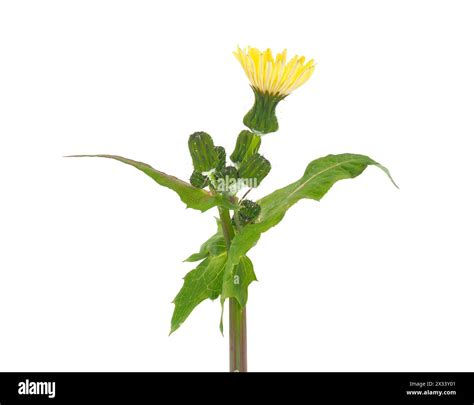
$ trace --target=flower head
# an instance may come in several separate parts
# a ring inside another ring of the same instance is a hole
[[[243,50],[240,47],[233,53],[242,66],[253,88],[263,93],[283,97],[287,96],[307,81],[313,73],[315,68],[314,60],[312,59],[306,62],[305,57],[296,55],[287,62],[287,53],[286,49],[274,58],[270,49],[265,50],[263,52],[256,48],[249,47]]]
[[[234,54],[242,66],[250,82],[255,95],[255,101],[254,105],[244,118],[244,124],[256,133],[263,134],[278,131],[278,123],[275,112],[277,104],[284,98],[306,82],[311,76],[315,69],[315,65],[312,59],[307,62],[304,56],[295,56],[287,62],[287,54],[286,50],[278,54],[274,58],[270,49],[268,49],[262,52],[256,48],[249,47],[243,50],[239,46]]]

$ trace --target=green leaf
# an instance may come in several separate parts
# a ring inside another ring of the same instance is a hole
[[[257,281],[252,262],[247,256],[243,256],[237,265],[233,267],[232,271],[224,273],[221,297],[221,301],[224,303],[225,299],[233,297],[237,299],[237,300],[242,308],[246,305],[248,296],[248,287],[253,281]]]
[[[250,260],[247,256],[243,256],[237,266],[232,266],[231,271],[227,271],[227,267],[224,268],[223,282],[221,296],[221,315],[219,328],[222,334],[224,329],[223,325],[224,305],[226,298],[235,298],[241,307],[245,307],[248,297],[248,287],[253,281],[257,281],[252,262]]]
[[[222,283],[223,273],[227,256],[225,252],[216,256],[209,256],[194,269],[187,274],[184,279],[184,284],[173,302],[175,306],[174,312],[172,317],[170,334],[177,330],[199,303],[208,298],[212,300],[216,299],[220,294],[222,290]]]
[[[257,202],[261,207],[261,213],[255,222],[246,226],[236,235],[232,241],[228,256],[224,278],[227,279],[241,259],[258,241],[262,233],[266,231],[280,222],[289,208],[301,199],[313,199],[319,201],[337,181],[357,177],[370,165],[374,165],[384,171],[395,185],[387,169],[367,156],[352,154],[342,154],[340,155],[330,155],[312,161],[308,166],[302,178],[291,184],[270,194]]]
[[[222,254],[226,249],[225,241],[221,231],[219,229],[214,235],[201,245],[199,252],[193,254],[183,261],[188,262],[193,262],[200,261],[206,258],[210,255],[214,256]]]
[[[226,251],[226,246],[224,238],[220,221],[217,217],[216,219],[217,229],[216,233],[212,236],[205,242],[201,246],[198,252],[191,255],[183,262],[194,262],[203,260],[210,255],[216,256],[221,254]]]
[[[203,212],[215,206],[220,205],[232,209],[233,205],[224,197],[220,195],[214,195],[209,192],[202,189],[199,189],[186,182],[155,169],[151,166],[147,164],[122,157],[114,155],[101,154],[99,155],[79,155],[65,156],[68,157],[97,157],[113,159],[132,166],[143,172],[154,180],[159,184],[176,192],[188,208],[192,208]]]

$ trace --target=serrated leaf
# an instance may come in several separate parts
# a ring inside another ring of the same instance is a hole
[[[172,317],[170,334],[177,330],[180,326],[187,318],[198,304],[208,298],[212,300],[216,299],[220,294],[222,290],[222,279],[227,255],[224,253],[217,256],[210,256],[207,258],[185,276],[183,285],[173,302],[176,305]]]
[[[257,281],[252,262],[250,260],[247,256],[243,256],[238,265],[232,267],[233,271],[229,272],[224,269],[223,283],[221,297],[221,315],[219,328],[223,336],[224,327],[223,326],[224,305],[226,298],[236,298],[236,299],[241,307],[245,307],[248,297],[248,287],[253,281]]]
[[[202,260],[206,258],[210,255],[216,256],[221,254],[225,252],[226,248],[225,241],[222,232],[219,227],[217,232],[210,238],[202,244],[198,252],[191,255],[183,261],[188,262],[193,262]]]
[[[301,199],[313,199],[319,201],[337,181],[357,177],[370,165],[374,165],[384,171],[395,185],[387,169],[367,156],[352,154],[343,154],[339,155],[330,155],[312,161],[308,166],[302,178],[291,184],[270,194],[257,202],[261,207],[261,212],[255,223],[245,226],[233,239],[230,248],[224,276],[227,279],[241,259],[258,241],[262,233],[266,231],[280,222],[289,208]]]
[[[246,306],[248,295],[248,287],[253,281],[257,281],[252,262],[247,256],[243,256],[237,265],[233,267],[233,270],[224,274],[222,287],[221,300],[224,301],[228,298],[236,298],[242,308]]]
[[[97,157],[113,159],[132,166],[143,172],[154,180],[159,184],[176,192],[187,207],[195,209],[203,212],[215,206],[220,205],[224,206],[228,208],[233,208],[233,205],[224,197],[220,195],[214,195],[205,190],[197,188],[188,183],[177,178],[155,169],[151,166],[145,163],[115,155],[100,154],[98,155],[74,155],[66,157]]]

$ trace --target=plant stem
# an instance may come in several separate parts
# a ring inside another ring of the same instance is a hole
[[[242,308],[235,298],[229,298],[229,356],[230,366],[229,370],[232,372],[236,371],[243,372],[247,372],[247,350],[246,327],[246,307]],[[219,211],[223,233],[227,250],[230,248],[230,243],[234,236],[234,231],[231,222],[229,211],[227,208],[219,207]]]
[[[223,207],[218,207],[224,239],[225,240],[227,251],[230,247],[230,243],[234,236],[234,231],[231,222],[230,214],[228,209]]]
[[[229,298],[229,357],[229,369],[231,372],[236,371],[243,372],[247,372],[247,345],[246,322],[246,307],[242,308],[235,298]]]

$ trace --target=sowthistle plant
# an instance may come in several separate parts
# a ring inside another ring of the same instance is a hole
[[[175,191],[187,207],[203,212],[216,207],[219,214],[216,233],[203,243],[198,251],[187,258],[186,262],[199,262],[196,268],[185,275],[183,285],[173,301],[175,306],[171,322],[171,335],[186,320],[196,306],[206,299],[216,300],[219,296],[223,314],[225,300],[229,301],[229,337],[230,371],[247,371],[246,334],[246,306],[249,286],[256,278],[252,263],[247,254],[265,232],[280,222],[289,208],[302,199],[320,200],[337,181],[357,177],[370,165],[376,166],[384,171],[394,183],[387,169],[367,156],[356,154],[330,155],[311,161],[300,179],[256,201],[246,198],[249,191],[259,186],[271,170],[271,162],[261,154],[262,136],[279,130],[276,112],[277,104],[307,81],[315,70],[314,60],[306,61],[305,57],[295,56],[287,61],[286,50],[274,56],[269,48],[265,52],[250,47],[246,49],[238,49],[234,54],[246,73],[255,97],[254,104],[243,120],[246,128],[239,133],[232,153],[228,155],[224,147],[215,145],[211,136],[205,132],[196,132],[189,136],[188,146],[194,169],[190,176],[189,183],[155,169],[147,164],[115,155],[74,155],[114,159],[137,168],[161,185]],[[219,328],[223,331],[222,315]]]

